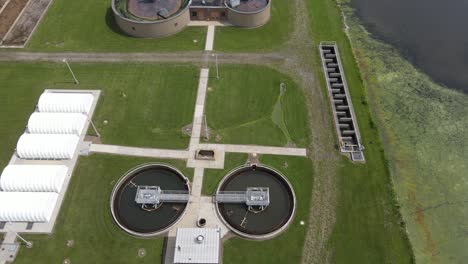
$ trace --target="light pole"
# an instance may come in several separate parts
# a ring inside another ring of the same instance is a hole
[[[7,228],[11,231],[9,232],[13,232],[17,238],[18,238],[25,243],[27,248],[32,248],[33,244],[32,242],[28,241],[22,237],[16,232],[12,230],[9,228]],[[12,225],[12,222],[7,222],[11,225]]]
[[[62,60],[67,66],[70,72],[73,77],[75,84],[79,84],[79,82],[76,77],[69,64],[66,58],[62,58],[64,59]]]
[[[211,56],[215,56],[216,72],[216,78],[219,79],[219,75],[218,60],[218,54],[214,54]]]

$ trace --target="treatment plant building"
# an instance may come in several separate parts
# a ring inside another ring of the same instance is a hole
[[[253,28],[261,26],[268,22],[270,17],[271,0],[112,0],[112,8],[116,22],[120,29],[125,33],[133,37],[150,38],[157,38],[172,35],[182,30],[188,25],[190,21],[219,21],[241,27],[248,28]]]

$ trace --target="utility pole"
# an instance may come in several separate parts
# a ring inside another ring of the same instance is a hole
[[[75,84],[77,84],[78,86],[79,82],[76,77],[69,64],[66,58],[62,58],[64,59],[62,60],[67,66],[70,72],[73,77]]]

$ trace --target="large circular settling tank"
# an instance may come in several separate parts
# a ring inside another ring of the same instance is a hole
[[[269,0],[240,0],[239,2],[233,1],[226,1],[226,4],[231,8],[237,11],[249,13],[259,11],[265,8],[268,4]],[[236,3],[235,7],[232,3]]]
[[[128,11],[133,15],[140,18],[149,20],[153,20],[166,19],[177,13],[181,9],[184,7],[185,0],[128,0]]]
[[[278,172],[270,168],[262,166],[244,166],[234,170],[223,179],[218,187],[216,198],[217,202],[217,210],[222,219],[232,231],[244,237],[255,239],[265,239],[270,238],[278,234],[284,230],[292,220],[295,210],[295,196],[292,187],[287,180]],[[231,203],[227,202],[220,202],[223,193],[241,192],[248,193],[246,191],[253,188],[259,190],[268,188],[269,198],[269,205],[262,208],[257,206],[250,207],[244,202]]]
[[[111,196],[111,209],[114,220],[123,230],[133,235],[146,237],[158,235],[166,231],[170,227],[176,223],[179,218],[183,215],[187,206],[187,201],[182,201],[172,202],[162,201],[154,205],[137,203],[136,198],[138,189],[144,187],[158,187],[164,192],[169,191],[175,193],[183,193],[188,195],[189,190],[188,181],[178,170],[168,165],[151,163],[138,166],[125,174],[115,186]]]

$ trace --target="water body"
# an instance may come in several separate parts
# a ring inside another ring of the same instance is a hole
[[[402,54],[416,66],[429,75],[437,82],[454,89],[468,93],[468,0],[462,0],[352,0],[351,6],[356,9],[356,13],[363,23],[368,31],[378,38],[398,48]]]

